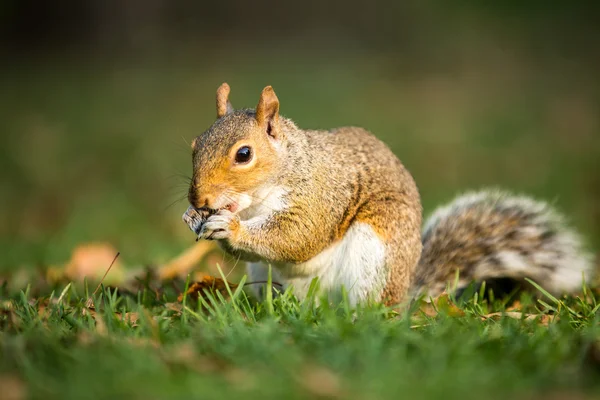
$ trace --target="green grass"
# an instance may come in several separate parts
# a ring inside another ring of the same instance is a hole
[[[458,307],[447,300],[430,307],[416,301],[410,309],[400,315],[379,305],[369,305],[352,311],[345,302],[337,306],[317,302],[314,295],[300,303],[287,293],[261,303],[252,302],[242,290],[230,290],[234,298],[226,300],[219,292],[207,292],[199,304],[186,297],[181,304],[176,301],[177,291],[165,289],[157,299],[148,286],[137,292],[116,292],[106,287],[93,296],[94,311],[85,308],[88,295],[83,288],[68,284],[59,287],[50,297],[33,297],[34,288],[7,294],[6,285],[1,294],[0,332],[0,378],[8,377],[22,385],[32,399],[135,398],[225,399],[235,397],[273,399],[289,398],[412,399],[492,399],[496,398],[541,399],[550,394],[563,398],[592,398],[600,394],[600,318],[598,296],[588,290],[585,301],[578,298],[543,298],[536,301],[525,295],[521,298],[522,319],[504,316],[502,302],[483,300],[478,294]]]

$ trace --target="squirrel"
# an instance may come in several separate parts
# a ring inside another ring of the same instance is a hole
[[[419,191],[413,177],[389,147],[364,128],[346,127],[329,130],[305,130],[279,114],[280,104],[272,86],[264,87],[255,109],[233,109],[229,100],[230,86],[225,82],[218,88],[216,98],[217,118],[210,128],[192,141],[193,173],[188,195],[190,205],[182,218],[199,239],[216,240],[224,251],[246,262],[249,280],[266,281],[271,266],[272,281],[290,289],[300,299],[305,298],[314,278],[318,278],[319,289],[339,299],[344,291],[351,306],[370,300],[394,306],[421,293],[433,297],[443,292],[452,281],[456,281],[455,291],[463,290],[473,282],[522,282],[528,277],[553,294],[576,292],[592,274],[592,261],[577,233],[566,225],[562,216],[547,203],[497,190],[485,190],[463,195],[434,211],[421,232],[422,210]],[[264,296],[264,286],[253,285],[254,296]]]

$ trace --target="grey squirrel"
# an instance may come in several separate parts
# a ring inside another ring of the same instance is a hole
[[[441,207],[426,221],[422,233],[422,208],[417,187],[410,173],[384,143],[362,128],[346,127],[329,130],[304,130],[279,114],[279,100],[270,85],[263,90],[256,108],[234,110],[228,99],[230,88],[225,82],[217,91],[217,118],[213,125],[193,141],[193,175],[188,196],[190,206],[182,218],[199,239],[216,240],[225,251],[248,262],[249,280],[266,280],[270,264],[273,280],[287,287],[291,285],[297,298],[304,298],[314,277],[318,277],[320,289],[335,296],[344,287],[352,305],[368,300],[397,304],[421,292],[434,297],[459,275],[457,291],[472,283],[498,279],[520,280],[530,278],[554,294],[577,291],[592,272],[591,256],[586,252],[578,234],[567,226],[560,215],[546,203],[497,191],[483,191],[460,196],[448,205]],[[253,286],[256,295],[260,295],[260,285]]]

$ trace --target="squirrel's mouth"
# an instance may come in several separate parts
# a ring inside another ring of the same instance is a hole
[[[205,207],[204,207],[199,210],[205,210],[210,215],[216,214],[219,210],[227,210],[233,213],[234,213],[238,210],[239,206],[236,202],[228,204],[226,206],[216,209]]]
[[[238,210],[239,206],[237,203],[230,203],[225,207],[223,207],[232,213],[234,213]]]

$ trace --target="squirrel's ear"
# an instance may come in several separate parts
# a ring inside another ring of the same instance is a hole
[[[230,87],[227,83],[223,83],[217,90],[216,94],[216,98],[217,118],[221,117],[232,112],[233,112],[233,108],[231,104],[228,99],[230,91]]]
[[[277,139],[278,133],[279,101],[272,87],[268,86],[263,89],[256,110],[256,120],[261,127],[265,127],[269,135]]]

